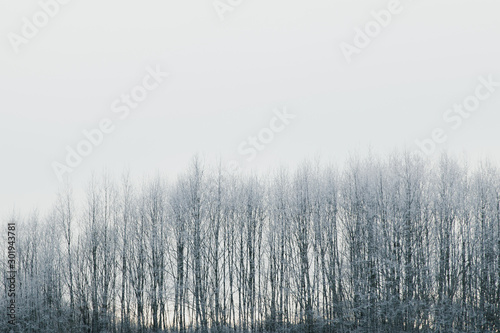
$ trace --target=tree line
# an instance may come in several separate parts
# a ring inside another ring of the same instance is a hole
[[[137,186],[126,174],[116,179],[108,174],[90,179],[84,199],[75,200],[70,185],[62,189],[50,213],[42,217],[35,213],[24,216],[14,215],[4,223],[15,222],[17,227],[17,254],[16,319],[19,332],[379,332],[500,332],[500,169],[491,163],[481,162],[474,166],[445,154],[436,162],[430,162],[409,153],[395,153],[388,156],[351,157],[342,168],[307,161],[294,170],[279,169],[267,176],[226,174],[222,167],[207,167],[195,157],[186,172],[170,183],[158,176]],[[3,277],[8,276],[6,230],[0,239]],[[4,277],[0,301],[7,306],[7,281]],[[1,332],[8,332],[7,315],[0,315]]]

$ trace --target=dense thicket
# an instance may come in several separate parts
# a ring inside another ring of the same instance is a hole
[[[127,176],[115,181],[108,175],[90,181],[85,202],[76,202],[70,190],[62,190],[50,216],[11,217],[17,224],[18,279],[17,284],[17,322],[21,332],[311,332],[500,332],[500,169],[483,162],[471,171],[467,165],[445,155],[437,163],[431,164],[409,154],[395,154],[387,158],[351,158],[341,170],[308,163],[293,171],[281,170],[268,177],[229,176],[218,168],[205,168],[196,158],[185,174],[169,184],[159,177],[141,186],[134,186]],[[0,243],[3,277],[6,270],[7,228],[5,222]],[[6,315],[0,315],[0,327],[8,328]],[[3,288],[0,303],[6,305],[7,297]]]

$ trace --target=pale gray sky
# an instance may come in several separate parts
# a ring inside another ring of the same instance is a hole
[[[400,0],[400,12],[348,63],[340,48],[342,42],[353,44],[356,26],[362,28],[375,19],[370,12],[388,8],[390,1],[286,0],[243,0],[220,18],[211,0],[195,1],[73,0],[62,6],[40,31],[15,51],[9,38],[10,32],[21,36],[25,17],[31,21],[42,9],[37,1],[0,0],[0,137],[0,217],[5,218],[15,205],[22,212],[37,207],[43,209],[52,202],[60,184],[52,168],[52,161],[64,162],[67,146],[74,147],[84,138],[82,131],[96,128],[104,117],[111,119],[116,129],[70,174],[77,187],[83,186],[93,170],[100,171],[105,167],[115,173],[128,166],[134,178],[160,171],[172,178],[186,167],[193,155],[198,152],[209,158],[236,159],[244,168],[259,169],[294,163],[320,153],[326,159],[341,161],[353,150],[366,150],[369,145],[382,154],[404,145],[415,149],[415,140],[429,139],[434,128],[442,127],[448,139],[437,147],[467,152],[472,156],[499,158],[500,89],[492,93],[471,116],[454,129],[443,120],[443,114],[455,104],[474,94],[482,76],[500,82],[500,2],[496,0]],[[142,82],[148,66],[170,72],[170,76],[123,120],[110,108],[113,102]],[[238,152],[238,146],[267,127],[275,115],[272,110],[285,108],[296,117],[249,163]],[[238,1],[220,0],[226,4]]]

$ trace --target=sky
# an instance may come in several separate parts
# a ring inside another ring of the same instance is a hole
[[[84,188],[92,174],[106,170],[118,176],[126,168],[136,179],[159,172],[171,180],[184,171],[196,153],[214,165],[219,158],[225,167],[236,170],[265,170],[283,165],[292,167],[305,159],[320,156],[323,160],[343,161],[354,151],[372,150],[385,155],[397,148],[419,151],[433,159],[442,150],[467,154],[472,159],[487,158],[500,161],[500,25],[498,0],[392,0],[388,1],[292,0],[206,0],[202,1],[130,0],[51,0],[29,1],[0,0],[0,219],[5,221],[14,209],[26,213],[38,207],[42,211],[50,207],[66,176],[76,188]]]

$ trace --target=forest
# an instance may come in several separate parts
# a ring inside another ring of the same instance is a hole
[[[384,155],[351,156],[341,165],[306,161],[294,168],[279,168],[268,173],[229,174],[220,166],[208,166],[196,156],[182,174],[175,177],[159,174],[142,181],[133,180],[128,174],[112,175],[106,172],[91,178],[81,198],[70,184],[62,187],[53,206],[42,215],[36,212],[15,212],[1,224],[0,257],[3,288],[0,292],[0,332],[141,332],[307,332],[500,332],[500,168],[488,160],[475,163],[446,154],[432,161],[407,152]],[[7,225],[15,223],[16,239],[15,327],[10,323],[6,310],[9,302]]]

